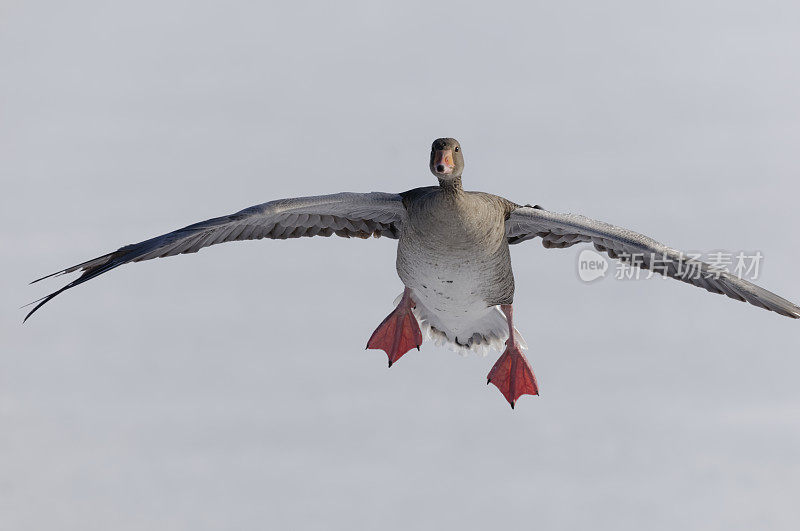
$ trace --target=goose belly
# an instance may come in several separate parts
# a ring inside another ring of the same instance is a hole
[[[512,303],[513,297],[513,277],[507,247],[500,246],[495,254],[481,255],[474,252],[462,253],[458,252],[442,253],[426,245],[399,245],[397,264],[398,274],[405,285],[412,290],[412,296],[417,306],[415,313],[430,337],[455,346],[457,350],[483,350],[487,347],[500,348],[508,335],[506,320],[496,305]]]
[[[415,301],[448,321],[470,320],[481,316],[493,305],[487,300],[484,294],[492,290],[485,280],[485,268],[473,267],[464,263],[446,265],[439,262],[432,264],[419,264],[401,278],[407,286],[414,291]]]

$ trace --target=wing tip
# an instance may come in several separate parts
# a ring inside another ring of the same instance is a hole
[[[47,275],[36,279],[32,281],[29,282],[29,285],[31,285],[39,282],[46,279],[54,277],[60,276],[67,273],[68,269],[64,269]]]
[[[20,309],[36,304],[36,306],[30,311],[29,311],[23,319],[22,324],[23,324],[40,308],[45,304],[62,292],[71,286],[68,285],[46,296],[31,302],[21,307]]]

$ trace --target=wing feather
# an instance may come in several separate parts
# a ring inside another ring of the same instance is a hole
[[[123,264],[182,254],[194,253],[205,247],[225,242],[267,238],[276,239],[338,235],[344,237],[356,236],[364,238],[384,236],[397,239],[406,215],[401,195],[380,192],[364,193],[345,193],[277,200],[250,207],[234,214],[206,220],[145,241],[123,247],[113,252],[64,269],[35,281],[78,271],[83,271],[80,277],[53,293],[32,303],[37,305],[26,315],[25,321],[43,305],[59,294]]]
[[[506,223],[506,236],[511,245],[537,237],[541,237],[543,246],[547,248],[564,248],[583,242],[591,242],[598,251],[605,252],[611,257],[704,288],[710,292],[724,295],[793,318],[800,318],[800,307],[785,299],[754,284],[716,268],[707,263],[694,259],[675,249],[666,246],[648,237],[626,229],[578,215],[557,213],[534,207],[519,207],[512,211]]]

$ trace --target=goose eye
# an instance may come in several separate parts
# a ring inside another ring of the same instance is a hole
[[[455,152],[459,152],[460,151],[460,147],[456,146],[455,148]]]

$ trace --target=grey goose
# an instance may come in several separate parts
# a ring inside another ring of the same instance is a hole
[[[508,246],[539,237],[546,248],[565,248],[585,241],[614,258],[630,261],[633,256],[640,257],[635,265],[792,318],[800,318],[800,307],[737,276],[718,270],[641,234],[582,216],[552,212],[536,206],[523,206],[495,195],[462,189],[463,153],[459,142],[451,137],[434,140],[430,154],[430,170],[438,180],[438,185],[413,189],[402,193],[344,193],[270,201],[229,215],[203,221],[120,249],[33,281],[82,270],[81,276],[38,301],[24,320],[57,295],[124,264],[194,252],[215,244],[237,240],[298,238],[311,236],[386,237],[398,240],[396,270],[405,287],[393,312],[380,324],[368,341],[367,348],[385,350],[390,366],[410,350],[421,346],[424,336],[463,352],[505,348],[486,379],[498,388],[512,407],[522,394],[538,395],[536,378],[523,350],[527,347],[512,321],[514,282]]]

